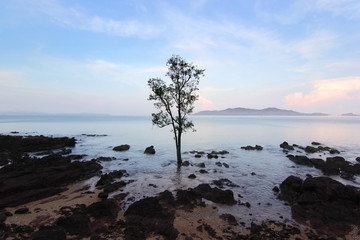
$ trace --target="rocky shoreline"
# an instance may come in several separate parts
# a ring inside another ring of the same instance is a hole
[[[125,169],[105,173],[101,172],[102,167],[99,163],[103,161],[113,161],[111,157],[101,157],[88,161],[77,161],[84,156],[71,154],[77,139],[67,137],[59,138],[40,136],[14,136],[0,135],[0,201],[0,239],[188,239],[342,239],[358,236],[360,225],[360,194],[357,188],[344,185],[328,177],[308,177],[303,180],[295,176],[290,176],[274,188],[274,194],[291,208],[293,219],[299,224],[279,222],[271,219],[261,222],[252,222],[250,226],[244,228],[240,220],[230,213],[220,213],[216,205],[243,206],[250,208],[253,203],[237,201],[231,188],[236,186],[226,178],[217,180],[209,184],[202,184],[186,190],[164,191],[152,197],[147,197],[131,202],[126,198],[130,193],[123,190],[125,186],[133,181]],[[318,168],[326,175],[336,174],[346,179],[351,179],[360,174],[358,163],[353,164],[338,156],[329,157],[325,160],[306,157],[307,153],[326,151],[336,155],[336,150],[314,142],[312,146],[302,147],[284,142],[280,145],[289,159],[297,164]],[[216,159],[216,166],[228,168],[228,163],[217,161],[230,153],[226,150],[206,152],[193,151],[194,158]],[[99,177],[95,189],[90,191],[86,180],[95,176]],[[262,150],[263,146],[244,146],[243,150]],[[119,145],[114,151],[128,151],[130,145]],[[195,163],[200,170],[200,174],[206,174],[205,164]],[[144,153],[155,154],[155,150],[152,145]],[[294,151],[305,155],[293,155]],[[183,167],[193,164],[184,162]],[[195,173],[188,177],[196,178]],[[223,189],[224,186],[231,189]]]

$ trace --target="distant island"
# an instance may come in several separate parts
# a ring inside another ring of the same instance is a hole
[[[359,115],[352,113],[347,113],[345,114],[340,115],[343,116],[349,116],[353,117],[360,116],[360,115]]]
[[[224,110],[212,111],[201,111],[193,115],[240,115],[247,116],[245,115],[252,116],[328,116],[328,114],[320,113],[302,113],[291,110],[286,110],[275,108],[254,109],[244,108],[239,107],[237,108],[229,108]]]

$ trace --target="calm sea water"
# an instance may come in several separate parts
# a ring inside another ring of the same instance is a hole
[[[152,125],[150,117],[98,116],[0,116],[0,133],[5,135],[16,130],[21,135],[42,135],[75,137],[78,143],[73,150],[73,154],[88,154],[83,160],[88,160],[102,156],[107,157],[116,157],[114,161],[102,163],[105,172],[120,169],[125,169],[130,173],[128,179],[136,180],[125,188],[135,200],[147,196],[151,196],[165,190],[185,189],[196,186],[201,183],[210,183],[221,178],[226,178],[239,186],[230,189],[234,191],[237,200],[250,203],[253,207],[237,206],[230,207],[218,205],[219,211],[231,213],[237,216],[240,220],[248,223],[254,220],[273,219],[283,221],[291,221],[290,208],[281,201],[277,200],[272,190],[275,185],[279,185],[288,175],[295,175],[304,178],[308,174],[315,176],[323,175],[320,171],[314,168],[296,165],[286,158],[286,155],[278,145],[284,141],[305,146],[310,145],[313,140],[341,151],[341,155],[347,160],[355,163],[355,158],[360,156],[360,117],[270,117],[248,116],[191,116],[197,131],[185,134],[183,138],[183,159],[191,162],[194,166],[177,168],[173,136],[169,128],[160,129]],[[225,150],[231,152],[223,158],[212,160],[205,158],[196,159],[193,154],[185,153],[194,150],[202,151]],[[242,146],[256,144],[263,146],[264,151],[246,151],[239,148]],[[113,147],[122,144],[128,144],[132,147],[126,152],[112,152]],[[156,150],[156,155],[143,155],[144,149],[153,144]],[[358,178],[351,182],[335,177],[334,178],[344,183],[360,186],[360,179]],[[205,162],[207,174],[200,174],[199,169],[195,164]],[[230,167],[217,167],[216,162],[226,162]],[[322,154],[309,155],[326,159],[329,154]],[[93,187],[98,178],[95,177],[87,182]],[[192,172],[198,177],[193,180],[187,178]],[[91,137],[82,134],[95,134],[104,136]]]

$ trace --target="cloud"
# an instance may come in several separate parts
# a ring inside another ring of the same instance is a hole
[[[324,103],[331,103],[335,101],[342,100],[351,100],[360,99],[360,76],[355,76],[351,77],[315,81],[313,88],[313,90],[308,93],[298,92],[293,93],[285,97],[286,102],[291,106],[311,106],[318,105]]]
[[[359,18],[360,16],[360,2],[357,0],[317,0],[315,4],[315,8],[318,10],[323,11],[327,11],[332,13],[335,15],[340,15],[349,18]]]
[[[83,9],[65,6],[60,1],[54,0],[30,0],[25,2],[21,1],[18,2],[18,6],[22,6],[21,8],[33,13],[35,16],[39,13],[46,16],[56,23],[65,27],[108,34],[123,37],[131,37],[133,36],[141,38],[148,38],[158,34],[161,30],[148,23],[139,21],[135,19],[119,19],[105,18],[100,16],[87,14]]]
[[[208,110],[213,109],[214,105],[213,101],[210,100],[206,98],[201,95],[199,95],[198,101],[196,103],[196,107],[198,111],[204,110]]]

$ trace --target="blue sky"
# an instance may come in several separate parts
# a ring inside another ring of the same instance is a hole
[[[150,1],[130,0],[126,1],[50,0],[0,0],[0,111],[28,111],[58,113],[105,113],[119,115],[147,115],[154,111],[153,103],[146,100],[149,94],[147,79],[154,77],[165,78],[167,59],[175,54],[207,71],[200,81],[199,99],[194,111],[242,107],[256,108],[275,107],[306,112],[321,112],[336,114],[351,112],[360,114],[360,0],[322,0],[278,1],[274,0],[254,1],[239,0],[235,1],[205,0],[195,1]]]

